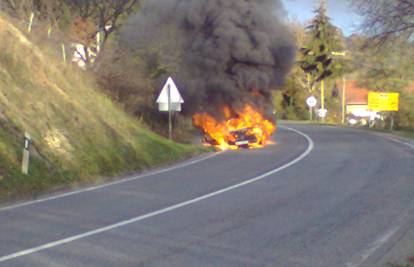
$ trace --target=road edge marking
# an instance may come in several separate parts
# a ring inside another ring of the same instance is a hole
[[[372,256],[385,244],[400,230],[407,215],[408,214],[404,214],[397,220],[397,224],[389,228],[386,232],[382,234],[373,242],[369,244],[367,248],[363,252],[363,253],[355,257],[357,260],[352,260],[346,263],[346,267],[359,267],[363,266],[368,259]],[[403,145],[412,149],[414,149],[414,144],[412,143],[401,140],[396,137],[389,134],[383,133],[369,132],[374,136]]]
[[[382,235],[369,245],[369,247],[363,251],[361,255],[358,255],[359,259],[358,259],[354,261],[350,261],[346,263],[346,267],[359,267],[361,266],[373,255],[391,238],[398,232],[401,226],[402,225],[398,225],[393,227]]]
[[[270,176],[294,165],[308,156],[314,148],[314,142],[308,135],[298,130],[289,127],[281,126],[279,127],[291,131],[300,135],[306,139],[308,143],[308,147],[301,155],[289,162],[275,169],[245,181],[205,195],[182,202],[153,212],[138,216],[133,218],[83,233],[38,246],[0,257],[0,263],[31,254],[68,243],[105,232],[128,225],[134,223],[159,215],[205,200],[224,193],[253,183],[264,179]]]
[[[226,151],[219,151],[211,154],[188,161],[183,163],[153,171],[147,172],[149,173],[144,173],[130,177],[125,178],[110,182],[104,183],[99,185],[87,187],[83,189],[74,190],[66,193],[58,194],[50,196],[24,202],[10,205],[8,206],[0,207],[0,213],[18,208],[24,207],[49,201],[64,198],[75,195],[83,193],[97,190],[105,188],[116,185],[138,180],[148,177],[187,167],[204,161],[217,156],[221,154]]]
[[[412,143],[404,141],[392,136],[385,136],[383,137],[391,141],[407,146],[413,149],[414,149],[414,143]]]

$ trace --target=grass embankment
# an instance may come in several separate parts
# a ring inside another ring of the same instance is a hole
[[[96,89],[95,82],[75,67],[66,66],[48,56],[33,44],[9,22],[0,16],[0,201],[16,197],[31,196],[44,191],[63,187],[67,188],[81,184],[95,182],[114,175],[148,168],[152,166],[185,158],[200,152],[201,148],[173,143],[149,131],[133,118],[129,116]],[[30,174],[25,176],[20,172],[24,132],[29,132],[33,139]]]

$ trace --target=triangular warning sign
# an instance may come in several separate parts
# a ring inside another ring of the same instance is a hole
[[[169,102],[168,95],[168,91],[170,88],[170,92],[171,102],[173,104],[180,104],[184,103],[184,101],[179,91],[172,78],[170,76],[158,97],[156,102],[159,104],[167,104],[167,106]]]

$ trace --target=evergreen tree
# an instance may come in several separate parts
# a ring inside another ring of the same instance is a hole
[[[343,49],[341,43],[340,36],[340,32],[336,27],[331,24],[330,19],[327,15],[326,5],[325,1],[321,1],[320,5],[315,11],[315,16],[310,25],[306,28],[307,40],[307,44],[301,48],[301,59],[299,62],[301,68],[307,75],[309,80],[310,90],[311,92],[316,83],[334,75],[338,75],[341,71],[341,64],[338,62],[334,62],[332,56],[332,52],[338,50],[338,51]]]

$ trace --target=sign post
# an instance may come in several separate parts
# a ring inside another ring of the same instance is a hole
[[[172,106],[171,95],[171,86],[172,85],[168,84],[168,106],[169,128],[169,139],[172,140],[172,109],[171,104]]]
[[[158,97],[156,102],[159,106],[159,111],[164,112],[168,112],[168,117],[169,123],[168,127],[169,135],[169,139],[172,140],[172,133],[173,129],[172,120],[172,116],[174,111],[179,112],[181,111],[181,106],[184,102],[184,101],[179,91],[172,78],[170,76]]]
[[[310,119],[312,122],[313,118],[313,109],[317,104],[317,99],[313,96],[311,96],[307,98],[306,103],[307,104],[309,108]]]
[[[346,81],[345,74],[342,74],[343,76],[342,96],[342,106],[341,110],[342,114],[341,121],[342,124],[345,124],[346,114]],[[347,58],[347,54],[349,54],[349,51],[332,51],[332,53],[331,53],[333,56],[342,57],[346,60],[349,60],[349,58]]]

